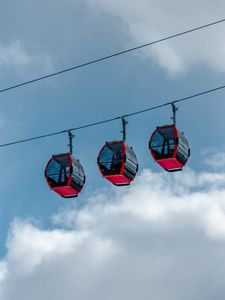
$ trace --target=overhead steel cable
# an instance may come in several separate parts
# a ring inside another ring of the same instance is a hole
[[[160,105],[148,108],[141,110],[128,114],[127,114],[122,117],[128,117],[132,116],[146,112],[156,109],[166,106],[173,104],[171,103],[176,103],[181,102],[194,98],[207,94],[212,93],[214,92],[225,88],[225,85],[224,85],[214,88],[201,92],[185,97],[173,100],[174,101],[167,102]]]
[[[224,89],[225,89],[225,85],[223,85],[218,87],[207,90],[197,93],[181,98],[168,101],[159,105],[154,106],[144,109],[140,110],[130,113],[103,120],[75,127],[51,133],[49,133],[29,138],[27,138],[16,141],[9,142],[4,144],[0,144],[0,148],[22,143],[41,139],[57,135],[62,134],[73,131],[77,131],[83,129],[99,125],[115,121],[120,119],[125,118],[144,113],[150,111],[162,108],[163,107],[168,106],[175,103],[187,101],[191,99],[195,98]]]
[[[55,72],[39,77],[17,84],[10,86],[6,88],[0,89],[0,93],[2,93],[11,90],[43,80],[52,77],[68,72],[78,69],[86,67],[90,65],[98,63],[102,61],[108,60],[121,55],[131,52],[160,43],[180,36],[184,35],[213,26],[225,22],[225,19],[222,19],[209,23],[193,28],[165,37],[161,38],[157,40],[153,41],[131,48],[117,52],[108,55],[103,57],[99,58],[80,64],[74,66]]]
[[[92,123],[91,123],[73,128],[66,129],[61,131],[53,132],[54,133],[45,134],[29,138],[22,139],[17,141],[10,142],[5,144],[1,144],[0,147],[0,148],[3,147],[9,146],[17,144],[31,141],[45,138],[53,136],[58,135],[69,132],[70,131],[75,131],[98,125],[100,125],[106,123],[108,123],[119,119],[122,117],[114,117],[116,118],[112,118],[101,121],[96,122]]]

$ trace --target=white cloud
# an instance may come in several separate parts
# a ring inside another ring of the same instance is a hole
[[[0,289],[1,299],[8,300],[18,300],[43,299],[68,300],[72,297],[76,299],[131,299],[177,300],[184,299],[220,299],[225,291],[224,286],[225,266],[224,252],[225,240],[225,173],[198,173],[187,169],[182,173],[173,174],[163,173],[155,173],[145,170],[131,187],[119,189],[111,188],[101,190],[90,198],[87,205],[79,210],[69,207],[52,218],[57,229],[47,230],[28,220],[16,220],[12,225],[7,244],[8,251],[6,257],[0,264]]]
[[[206,155],[206,157],[204,161],[205,163],[214,169],[218,169],[220,170],[224,168],[225,166],[225,153],[223,152],[217,152],[216,150],[212,149],[210,151],[210,149],[206,151],[202,154]]]
[[[96,11],[110,14],[119,18],[126,29],[127,33],[132,37],[131,46],[156,40],[179,32],[224,18],[225,8],[225,2],[220,0],[211,1],[205,0],[196,1],[192,0],[187,2],[176,0],[167,1],[163,0],[141,0],[136,2],[128,0],[87,0],[88,5]],[[153,59],[172,76],[184,73],[192,67],[199,64],[204,64],[212,70],[225,73],[225,43],[224,41],[225,27],[223,23],[214,27],[209,28],[153,46],[142,51],[143,55]]]
[[[36,49],[32,49],[32,51],[28,51],[22,41],[17,40],[8,44],[0,44],[0,68],[12,71],[17,74],[22,75],[29,73],[33,74],[35,72],[40,72],[40,71],[44,72],[53,70],[53,58],[49,55],[37,53]]]

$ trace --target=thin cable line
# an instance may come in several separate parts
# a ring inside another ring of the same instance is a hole
[[[225,85],[223,85],[218,87],[207,90],[197,93],[193,94],[189,96],[173,100],[174,101],[169,101],[156,106],[154,106],[144,109],[127,114],[118,116],[104,120],[95,122],[94,123],[90,123],[76,127],[63,130],[56,132],[46,134],[29,138],[23,139],[17,141],[13,141],[8,143],[2,144],[0,144],[0,148],[7,147],[13,145],[31,141],[35,140],[39,140],[45,138],[61,134],[66,133],[69,131],[76,131],[87,128],[95,126],[100,125],[118,120],[122,118],[125,118],[144,113],[150,111],[162,108],[163,107],[170,105],[173,103],[175,103],[187,101],[191,99],[199,97],[203,95],[215,92],[220,90],[225,89]]]
[[[174,101],[167,102],[163,104],[156,106],[141,110],[137,111],[136,112],[124,115],[124,117],[128,117],[143,113],[156,109],[166,106],[171,105],[173,103],[177,103],[181,102],[194,98],[207,94],[212,93],[214,92],[225,88],[225,85],[224,85],[211,89],[201,92],[194,94],[183,98],[172,100]]]
[[[68,72],[78,69],[83,68],[90,65],[98,63],[102,61],[108,60],[117,56],[118,56],[131,52],[138,50],[145,47],[151,46],[155,44],[159,43],[184,35],[212,26],[225,22],[225,19],[222,19],[200,26],[181,32],[165,37],[159,39],[154,41],[150,42],[131,48],[111,54],[97,59],[93,60],[65,69],[52,73],[39,77],[35,78],[31,80],[27,81],[1,89],[0,92],[1,93],[21,87],[27,85],[46,79],[55,76]]]

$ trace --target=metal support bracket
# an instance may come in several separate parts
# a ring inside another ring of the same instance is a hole
[[[68,147],[69,145],[69,151],[71,155],[73,152],[73,143],[72,142],[75,135],[72,133],[73,132],[69,130],[68,132],[69,142]]]
[[[178,109],[175,105],[175,103],[173,102],[171,102],[173,115],[171,118],[173,120],[173,124],[175,127],[176,123],[176,112]]]
[[[126,126],[128,123],[128,121],[123,117],[121,117],[122,122],[122,126],[123,130],[121,132],[123,135],[123,140],[125,143],[126,139]]]

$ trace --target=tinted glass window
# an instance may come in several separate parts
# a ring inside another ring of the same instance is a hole
[[[185,164],[188,159],[189,155],[189,147],[188,143],[186,139],[182,133],[179,133],[178,147],[177,152],[177,158],[181,163]]]
[[[47,170],[48,181],[51,186],[59,186],[66,185],[70,170],[69,163],[70,162],[66,163],[66,159],[63,160],[63,166],[58,159],[52,159],[49,164]],[[68,161],[68,158],[67,159]]]
[[[126,158],[134,162],[135,163],[137,163],[137,158],[133,150],[133,149],[126,145]]]
[[[151,142],[151,146],[152,148],[161,147],[163,145],[164,139],[162,135],[163,134],[161,134],[157,131],[156,131],[152,138]]]
[[[173,126],[172,128],[160,128],[156,130],[152,138],[151,143],[151,148],[154,155],[156,159],[162,159],[172,157],[174,152],[175,142],[175,134]]]
[[[119,174],[122,166],[123,157],[122,144],[117,144],[109,144],[104,147],[100,155],[99,160],[100,166],[103,173],[103,174],[108,175]]]
[[[72,182],[72,186],[73,186],[79,191],[80,191],[84,184],[85,178],[84,170],[82,166],[77,159],[73,159],[73,165]]]
[[[138,165],[137,158],[134,152],[130,147],[126,145],[126,161],[125,165],[126,177],[133,179],[135,176],[137,172],[137,167]]]

